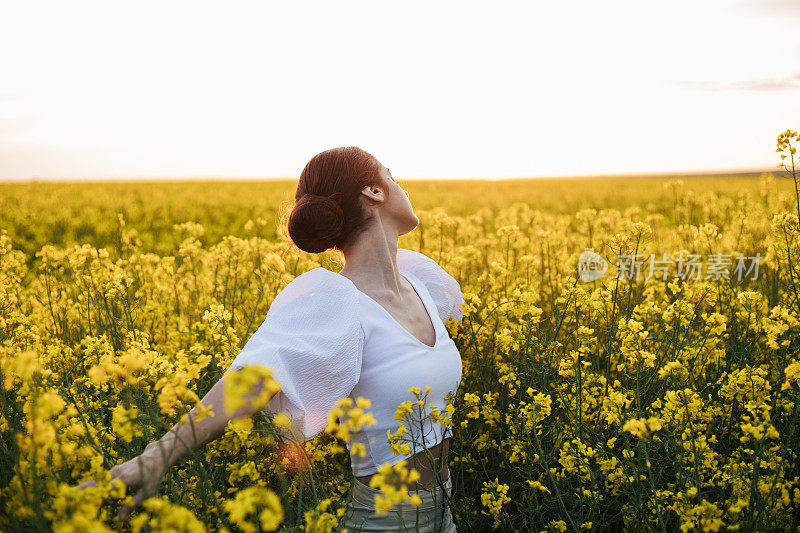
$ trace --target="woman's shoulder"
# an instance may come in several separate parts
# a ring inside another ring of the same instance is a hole
[[[441,319],[444,324],[452,317],[459,321],[463,318],[459,304],[464,302],[459,282],[439,265],[435,260],[420,252],[408,249],[398,248],[397,253],[397,264],[399,270],[410,273],[420,279],[425,285],[436,304]]]
[[[317,267],[298,275],[279,291],[270,305],[268,315],[277,313],[281,309],[289,310],[302,308],[311,311],[317,310],[324,311],[343,317],[351,316],[357,316],[359,312],[359,300],[352,286],[344,276],[323,267]]]
[[[418,276],[425,281],[431,278],[436,278],[436,280],[443,276],[451,277],[437,262],[427,255],[421,252],[409,249],[398,248],[397,253],[397,264],[399,270],[407,271]]]

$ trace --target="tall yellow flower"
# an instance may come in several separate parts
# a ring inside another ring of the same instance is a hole
[[[258,486],[254,486],[238,491],[233,500],[227,500],[222,503],[223,508],[229,515],[230,520],[246,533],[255,533],[257,527],[246,519],[251,513],[258,512],[258,517],[262,530],[273,531],[277,530],[284,518],[284,511],[279,497],[270,489]]]

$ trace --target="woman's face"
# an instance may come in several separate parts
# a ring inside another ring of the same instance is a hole
[[[417,227],[419,220],[412,208],[408,194],[393,177],[389,169],[382,164],[379,163],[381,175],[384,183],[383,187],[375,186],[369,188],[373,194],[371,198],[381,197],[384,201],[380,206],[380,215],[384,221],[391,220],[393,224],[397,229],[398,235],[402,235],[411,231]]]

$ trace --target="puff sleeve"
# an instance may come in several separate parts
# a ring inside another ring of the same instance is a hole
[[[398,269],[407,270],[424,282],[428,291],[436,304],[439,315],[444,324],[452,317],[457,321],[461,321],[463,317],[460,304],[464,303],[460,283],[449,274],[431,258],[419,252],[407,249],[397,248],[397,261]]]
[[[297,438],[312,439],[326,427],[328,413],[338,399],[348,396],[360,379],[364,337],[361,325],[358,296],[345,277],[320,266],[298,276],[281,290],[270,305],[265,319],[230,365],[226,372],[248,365],[259,365],[272,369],[272,376],[283,388],[270,399],[267,407],[271,412],[288,414],[293,424],[292,431]]]

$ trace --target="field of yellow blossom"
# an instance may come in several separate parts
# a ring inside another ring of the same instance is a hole
[[[421,224],[398,244],[428,254],[462,284],[464,320],[446,324],[463,358],[463,380],[447,411],[430,413],[440,424],[451,425],[452,514],[459,531],[800,531],[800,205],[792,176],[798,136],[789,130],[777,140],[784,169],[758,177],[531,180],[499,182],[445,181],[404,183]],[[224,435],[168,469],[156,494],[121,523],[112,519],[132,492],[101,477],[108,468],[134,457],[176,424],[218,380],[265,315],[274,296],[294,277],[317,266],[341,268],[335,253],[311,255],[297,250],[277,222],[295,182],[0,183],[0,531],[337,531],[352,479],[346,444],[352,429],[370,422],[369,399],[336,404],[325,432],[303,444],[286,437],[287,419],[265,412],[229,425]],[[376,479],[382,509],[415,495],[393,491],[389,482],[406,471],[386,467]],[[406,446],[403,416],[425,404],[425,383],[414,391],[421,401],[397,406],[398,431],[387,437],[399,452]],[[99,487],[77,491],[75,485],[94,477]]]

